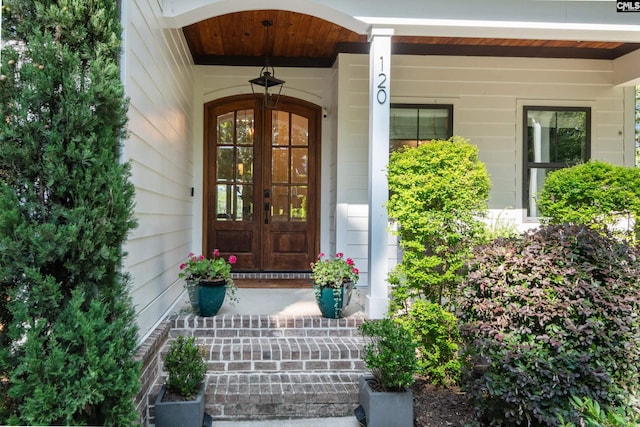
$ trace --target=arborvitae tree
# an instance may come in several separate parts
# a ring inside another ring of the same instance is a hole
[[[134,191],[128,165],[121,162],[121,142],[125,136],[127,102],[119,76],[120,29],[118,3],[112,0],[5,0],[2,13],[4,47],[0,75],[0,380],[0,424],[61,425],[133,425],[138,419],[133,400],[139,389],[139,365],[133,360],[137,345],[135,315],[128,291],[129,278],[122,272],[123,244],[134,225],[133,214]]]

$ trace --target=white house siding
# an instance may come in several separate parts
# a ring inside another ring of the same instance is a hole
[[[177,280],[178,266],[192,247],[191,239],[193,226],[191,188],[193,184],[193,96],[194,66],[181,30],[163,30],[162,13],[158,0],[131,0],[122,2],[125,49],[122,59],[123,79],[127,95],[130,99],[128,128],[130,135],[124,146],[124,157],[132,163],[132,181],[136,189],[135,215],[139,226],[131,233],[125,249],[128,253],[125,263],[125,269],[132,277],[131,295],[137,312],[140,342],[144,339],[178,299],[184,287]]]
[[[625,165],[624,124],[624,89],[613,87],[613,68],[611,61],[554,59],[411,56],[392,56],[390,93],[392,103],[437,103],[454,105],[454,135],[463,136],[479,147],[480,158],[486,165],[491,178],[490,209],[494,216],[525,228],[522,206],[522,105],[558,106],[583,106],[592,108],[592,158]],[[367,246],[368,70],[369,58],[365,55],[340,54],[339,59],[339,104],[337,175],[337,199],[338,213],[336,232],[337,247],[356,259],[358,265],[366,266]],[[389,267],[395,264],[397,251],[390,247]]]
[[[336,250],[344,253],[353,259],[360,271],[360,286],[368,283],[368,177],[369,87],[369,58],[365,55],[341,55],[338,59],[338,101],[336,187]]]

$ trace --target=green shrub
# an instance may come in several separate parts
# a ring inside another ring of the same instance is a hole
[[[364,321],[359,327],[359,329],[366,341],[363,354],[363,361],[372,374],[377,384],[382,391],[400,391],[412,386],[417,368],[416,345],[412,338],[411,333],[401,325],[389,319]]]
[[[589,427],[637,427],[640,423],[640,412],[630,406],[623,406],[607,409],[601,408],[597,401],[587,398],[581,399],[577,397],[572,397],[572,401],[573,405],[580,414],[580,426]],[[577,425],[572,422],[565,422],[561,420],[560,427],[574,427]]]
[[[392,286],[391,313],[399,309],[407,309],[411,298],[419,297],[438,303],[451,298],[461,278],[461,270],[469,255],[469,249],[483,234],[485,226],[480,218],[486,215],[490,184],[488,174],[483,163],[479,161],[477,148],[461,137],[454,137],[449,140],[435,140],[417,147],[400,150],[391,155],[388,168],[388,177],[390,196],[387,206],[389,216],[398,222],[399,243],[403,251],[403,258],[390,279]]]
[[[640,363],[640,331],[638,321],[640,298],[640,254],[638,249],[607,235],[584,226],[550,225],[525,234],[521,237],[499,240],[476,249],[467,277],[462,286],[459,306],[462,335],[467,359],[477,366],[483,365],[484,371],[469,383],[469,391],[480,416],[502,425],[557,425],[560,416],[569,421],[577,420],[577,414],[571,403],[571,396],[589,397],[610,406],[619,406],[627,394],[626,386],[638,384],[638,367]]]
[[[451,313],[443,309],[440,305],[422,300],[418,300],[411,307],[408,318],[404,322],[418,344],[418,364],[420,372],[428,377],[432,384],[446,386],[455,384],[460,380],[461,364],[458,355],[459,350],[460,336],[457,323],[457,318]]]
[[[178,394],[190,401],[196,395],[206,374],[206,366],[202,354],[202,350],[195,337],[189,337],[179,336],[171,342],[169,350],[164,361],[164,366],[169,375],[167,381],[167,390]]]
[[[2,38],[16,43],[3,43],[0,68],[0,243],[0,425],[136,425],[140,416],[133,401],[140,390],[140,363],[135,360],[138,342],[135,310],[129,294],[130,277],[123,273],[123,248],[134,225],[134,186],[130,181],[130,164],[123,162],[122,143],[126,135],[127,105],[120,73],[121,48],[120,3],[110,0],[75,1],[3,0]]]
[[[640,219],[640,168],[618,166],[598,161],[591,161],[587,163],[558,170],[552,173],[546,178],[544,186],[537,196],[537,203],[544,220],[552,224],[560,224],[566,222],[574,224],[583,224],[595,229],[608,229],[612,231],[617,228],[625,237],[640,238],[640,221],[628,221],[636,218]]]

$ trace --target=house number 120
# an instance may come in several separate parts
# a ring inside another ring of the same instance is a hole
[[[379,82],[377,86],[378,89],[377,94],[377,99],[378,103],[382,105],[386,103],[387,99],[387,85],[386,87],[387,76],[384,72],[383,58],[381,55],[380,59],[381,63],[381,71],[378,75]]]

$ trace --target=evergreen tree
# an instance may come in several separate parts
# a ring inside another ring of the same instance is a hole
[[[111,0],[5,0],[2,13],[4,46],[0,73],[0,279],[0,424],[131,425],[138,422],[133,400],[139,389],[139,365],[133,360],[137,345],[135,315],[128,291],[128,277],[121,271],[123,242],[135,224],[133,217],[134,188],[129,181],[129,165],[120,161],[122,139],[125,135],[127,105],[119,75],[120,30],[118,3]]]

